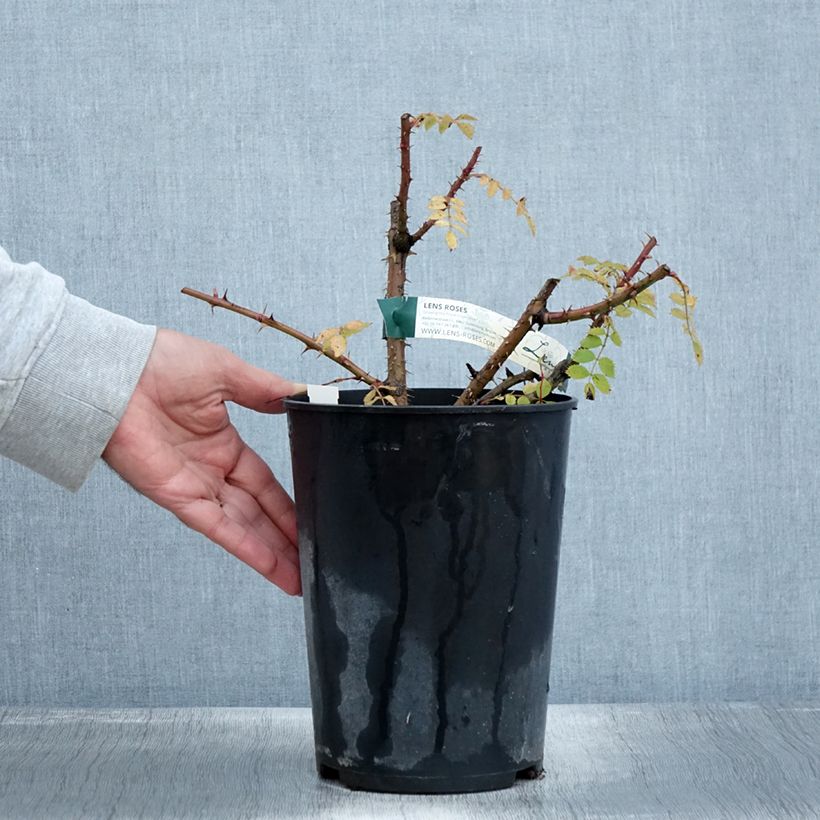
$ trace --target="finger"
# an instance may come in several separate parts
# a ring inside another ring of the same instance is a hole
[[[226,365],[226,379],[227,389],[225,398],[247,408],[266,413],[282,412],[283,408],[281,401],[284,397],[307,390],[305,385],[287,380],[277,375],[253,366],[229,353]]]
[[[262,509],[278,529],[282,531],[295,546],[298,542],[295,507],[293,501],[277,480],[268,466],[254,450],[245,445],[228,479],[233,485],[240,487],[256,499]]]
[[[185,504],[177,515],[185,524],[206,536],[265,577],[290,595],[297,595],[302,591],[298,564],[289,559],[287,553],[292,547],[284,536],[279,533],[279,543],[269,544],[262,540],[253,530],[230,518],[216,502],[203,499],[199,499]]]
[[[231,519],[254,531],[264,543],[280,545],[285,545],[280,549],[286,559],[297,565],[299,561],[297,547],[289,539],[271,520],[267,513],[261,508],[257,500],[245,490],[231,483],[225,483],[219,494],[219,498],[226,513]]]

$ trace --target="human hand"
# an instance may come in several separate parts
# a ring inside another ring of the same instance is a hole
[[[244,443],[229,419],[225,400],[265,413],[282,412],[281,399],[305,387],[249,365],[222,347],[172,331],[160,329],[147,363],[123,417],[102,456],[121,477],[143,495],[175,514],[182,522],[211,539],[291,595],[301,593],[294,505],[263,460]]]

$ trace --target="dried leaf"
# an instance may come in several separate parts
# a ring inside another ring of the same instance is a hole
[[[529,214],[526,214],[525,218],[526,218],[527,223],[532,235],[535,236],[536,234],[536,229],[535,222]]]
[[[487,189],[487,194],[491,199],[499,189],[500,185],[498,181],[494,179],[491,179],[488,184]]]
[[[503,188],[502,191],[502,198],[505,202],[506,201],[510,200],[512,196],[512,191],[508,188]]]
[[[373,404],[376,400],[377,396],[377,392],[375,388],[369,391],[365,396],[363,400],[363,403],[368,406]]]

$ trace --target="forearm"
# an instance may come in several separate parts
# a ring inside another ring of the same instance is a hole
[[[0,251],[0,452],[69,489],[78,489],[94,467],[123,414],[150,353],[156,328],[141,324],[93,306],[67,293],[63,280],[36,265],[15,265]]]

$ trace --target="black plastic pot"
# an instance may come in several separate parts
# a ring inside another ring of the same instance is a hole
[[[357,789],[413,793],[467,792],[509,787],[517,777],[535,776],[542,764],[552,634],[570,417],[577,400],[562,396],[556,403],[526,406],[452,407],[457,391],[445,389],[415,389],[409,408],[361,406],[363,391],[342,391],[340,405],[316,405],[300,399],[286,400],[293,462],[317,765],[320,774]]]

